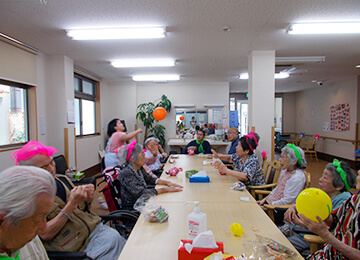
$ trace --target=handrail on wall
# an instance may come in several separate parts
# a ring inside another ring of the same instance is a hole
[[[325,139],[334,140],[337,142],[339,141],[350,142],[353,144],[360,143],[360,140],[355,140],[339,138],[331,137],[320,136],[320,139],[327,140]],[[287,133],[283,133],[288,135],[293,134],[298,134],[300,133],[293,132],[289,132]],[[314,135],[309,134],[305,134],[305,136],[311,137]]]

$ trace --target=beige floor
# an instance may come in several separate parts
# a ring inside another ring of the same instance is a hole
[[[318,182],[325,167],[328,162],[326,161],[321,160],[317,163],[315,159],[311,157],[307,158],[308,165],[307,169],[311,174],[311,187],[318,187]],[[104,196],[100,192],[100,190],[106,185],[103,183],[98,186],[97,185],[94,197],[94,202],[92,208],[93,211],[98,214],[107,214],[108,212],[107,210],[103,209],[103,207],[98,203],[98,199],[100,196]],[[99,184],[100,180],[98,180]]]

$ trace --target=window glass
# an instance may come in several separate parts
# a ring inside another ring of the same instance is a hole
[[[75,77],[74,80],[74,90],[77,91],[81,91],[81,80],[80,79]]]
[[[75,121],[76,135],[80,135],[80,100],[76,98],[75,101]]]
[[[97,133],[97,120],[96,107],[99,105],[97,101],[99,99],[96,95],[96,82],[92,80],[79,75],[75,74],[74,78],[75,106],[75,118],[76,136],[92,135]]]
[[[91,134],[95,133],[95,102],[86,100],[82,100],[82,134],[85,135]]]
[[[27,99],[27,89],[25,88],[16,87],[5,84],[0,84],[0,117],[2,122],[0,125],[0,146],[10,145],[15,144],[24,143],[28,141],[28,122]]]
[[[82,92],[90,95],[94,95],[94,84],[90,82],[84,80],[83,83],[83,90]]]

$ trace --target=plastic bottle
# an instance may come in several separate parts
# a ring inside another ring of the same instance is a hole
[[[204,213],[200,211],[199,205],[199,201],[189,201],[185,203],[194,203],[195,207],[193,211],[187,216],[187,226],[188,238],[190,239],[194,239],[199,233],[204,232],[207,230],[207,215]]]

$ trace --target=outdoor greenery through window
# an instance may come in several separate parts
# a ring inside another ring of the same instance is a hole
[[[75,106],[75,118],[76,136],[82,136],[89,135],[97,133],[96,124],[96,82],[92,80],[76,74],[74,76]]]
[[[27,87],[29,86],[4,80],[0,80],[0,117],[2,122],[0,125],[0,147],[3,148],[17,144],[26,143],[29,139],[28,100],[28,94]]]

